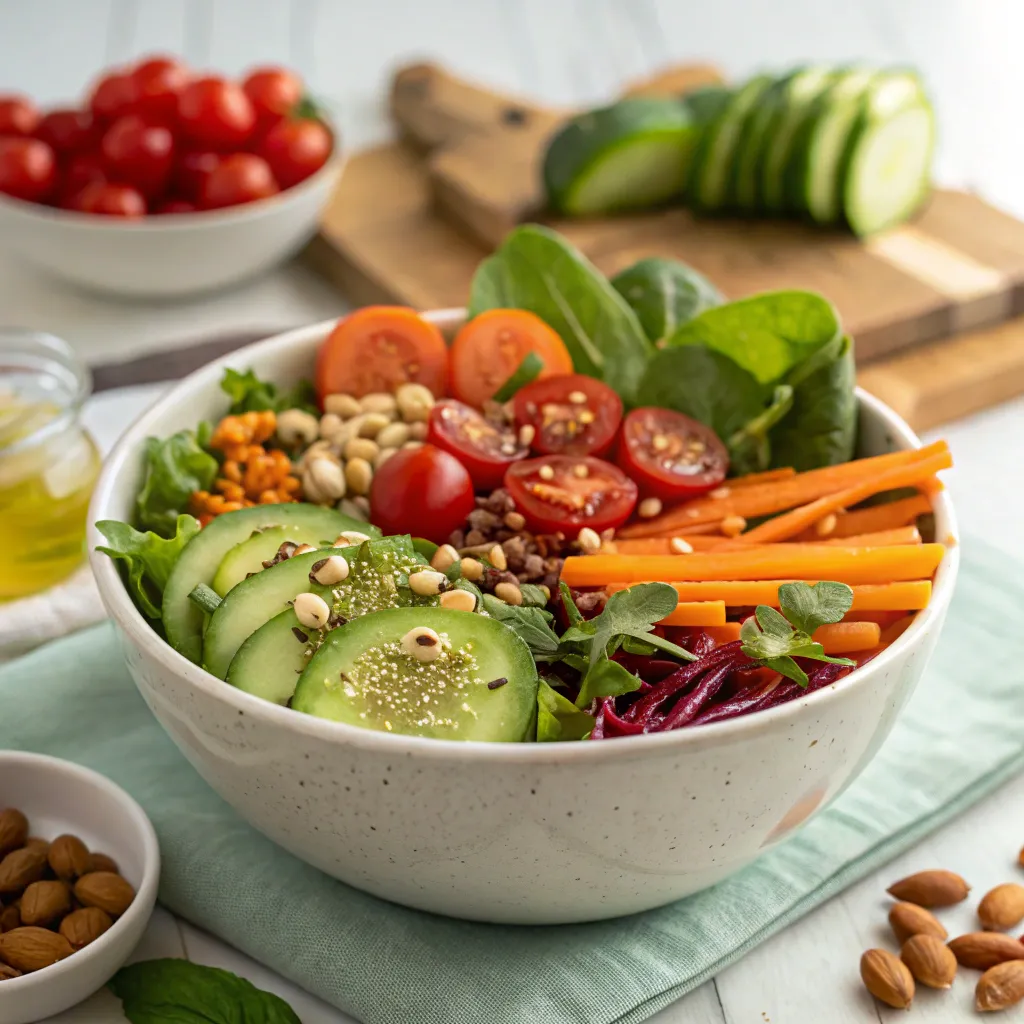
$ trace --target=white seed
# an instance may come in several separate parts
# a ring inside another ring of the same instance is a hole
[[[319,421],[315,416],[301,409],[294,408],[285,410],[276,417],[276,433],[278,438],[285,446],[290,448],[312,444],[319,436]]]
[[[397,403],[394,395],[383,392],[366,394],[358,401],[362,412],[386,414],[390,419],[396,413]]]
[[[500,544],[495,544],[488,553],[488,559],[493,567],[499,571],[503,571],[507,570],[507,559],[504,551]]]
[[[435,596],[447,588],[448,581],[444,573],[428,569],[422,569],[409,575],[409,586],[414,593],[420,596]]]
[[[743,533],[747,526],[746,518],[738,515],[726,516],[721,522],[720,527],[721,533],[728,537],[735,537]]]
[[[319,497],[314,499],[321,503],[334,503],[346,494],[345,477],[339,464],[330,459],[321,457],[313,460],[308,465],[303,475],[304,490],[308,481],[312,483],[312,489]]]
[[[436,550],[431,560],[431,564],[432,568],[440,572],[444,572],[460,558],[458,552],[451,544],[442,544]]]
[[[589,527],[581,528],[577,537],[577,542],[582,550],[587,554],[595,554],[601,547],[601,538],[597,532]]]
[[[353,498],[343,498],[337,505],[338,510],[353,519],[358,520],[368,520],[369,516],[369,503],[367,499],[362,496],[357,496]]]
[[[392,422],[383,428],[376,437],[376,443],[382,448],[398,448],[410,438],[410,426],[401,422]]]
[[[358,430],[358,436],[366,438],[375,438],[391,421],[389,417],[382,413],[371,412],[363,415],[360,419],[360,424]]]
[[[356,437],[347,441],[343,449],[344,457],[348,460],[355,458],[359,458],[372,462],[379,452],[379,446],[375,441],[364,437]]]
[[[408,383],[400,386],[397,390],[395,396],[398,409],[403,420],[407,422],[424,421],[428,418],[430,410],[435,402],[435,398],[431,391],[422,384],[414,383]]]
[[[475,558],[467,557],[461,559],[461,571],[464,578],[472,582],[480,581],[484,574],[484,567],[482,563]]]
[[[363,458],[352,458],[346,463],[345,472],[345,480],[350,491],[356,495],[364,495],[368,493],[372,482],[373,472],[371,464]]]
[[[554,469],[549,465],[546,464],[539,467],[538,474],[542,480],[549,481],[554,479]]]
[[[371,537],[364,533],[357,531],[342,531],[336,539],[333,545],[335,547],[346,547],[364,543],[370,541]]]
[[[449,591],[440,596],[440,606],[448,609],[469,612],[473,612],[476,607],[476,598],[474,594],[467,590],[457,588]]]
[[[669,439],[666,435],[660,434],[655,434],[652,438],[652,447],[657,452],[665,451],[669,446]]]
[[[521,513],[514,511],[510,511],[504,515],[504,524],[509,529],[518,532],[524,529],[526,522],[525,518]]]
[[[326,602],[319,596],[310,592],[303,592],[296,596],[293,603],[293,608],[300,624],[309,628],[321,629],[326,625],[330,616],[330,610]]]
[[[681,555],[693,553],[693,547],[683,537],[672,537],[669,545],[672,553]]]
[[[426,439],[428,432],[428,424],[424,421],[419,421],[408,424],[409,428],[409,435],[412,440],[418,440],[422,441]]]
[[[335,444],[345,434],[346,424],[336,413],[326,413],[319,419],[319,436]]]
[[[434,630],[424,626],[419,626],[410,630],[402,637],[401,646],[405,653],[421,661],[427,662],[435,660],[441,652],[442,647],[440,637]]]
[[[587,397],[585,393],[579,390],[574,390],[567,395],[568,399],[570,403],[579,405],[586,404],[587,400]]]
[[[837,522],[837,515],[830,513],[818,521],[815,526],[815,532],[817,536],[825,537],[833,533],[836,528]]]
[[[529,447],[533,442],[536,432],[535,427],[530,424],[525,424],[520,428],[518,438],[521,447]]]
[[[298,462],[298,467],[300,471],[304,471],[313,460],[320,457],[330,458],[333,462],[339,460],[333,449],[331,442],[325,439],[321,439],[313,442],[303,453]]]
[[[353,396],[348,394],[338,393],[325,396],[323,404],[326,413],[333,414],[343,419],[350,419],[361,411],[360,401]]]
[[[589,470],[586,464],[582,463],[578,463],[573,468],[573,475],[581,479],[587,478],[589,474]]]
[[[349,577],[350,567],[348,562],[342,555],[332,555],[314,563],[309,575],[312,580],[325,586],[332,586],[343,581]]]
[[[386,461],[396,453],[398,449],[393,447],[380,448],[380,450],[373,460],[373,467],[376,472]]]
[[[494,592],[495,597],[510,605],[518,606],[522,604],[523,600],[522,593],[518,585],[507,582],[501,582],[496,585]]]
[[[727,486],[720,486],[710,491],[708,495],[711,499],[720,500],[726,498],[731,494],[731,489]]]
[[[411,440],[404,443],[401,447],[406,450],[414,450],[422,447],[424,442],[417,440]]]
[[[302,543],[297,546],[292,553],[292,557],[317,550],[317,548],[310,544]]]
[[[641,501],[638,507],[638,515],[644,518],[651,518],[660,514],[662,510],[662,501],[656,497],[649,497]]]

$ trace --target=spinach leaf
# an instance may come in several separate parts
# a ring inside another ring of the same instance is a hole
[[[512,231],[495,254],[481,262],[472,281],[468,315],[474,316],[486,309],[508,307],[530,310],[548,324],[564,339],[576,371],[601,378],[630,403],[652,348],[634,312],[598,270],[588,260],[557,233],[538,225],[525,225]]]
[[[849,461],[853,456],[856,439],[858,407],[855,393],[856,377],[852,340],[844,336],[837,347],[839,353],[822,365],[811,365],[809,373],[794,382],[793,409],[771,432],[772,464],[777,467],[793,466],[798,472]]]
[[[559,652],[559,639],[550,626],[552,615],[539,607],[523,606],[512,606],[489,594],[482,594],[481,607],[492,617],[506,624],[524,640],[537,660],[556,660]]]
[[[127,575],[127,587],[136,605],[145,616],[152,620],[161,619],[162,595],[171,571],[182,549],[200,529],[198,521],[189,515],[183,514],[177,517],[174,535],[166,539],[153,532],[141,532],[126,523],[112,520],[97,521],[96,526],[110,546],[98,546],[97,550],[106,554],[116,561],[124,562]]]
[[[152,438],[146,440],[144,479],[136,503],[139,525],[165,537],[173,536],[177,528],[178,517],[186,512],[191,494],[196,491],[209,489],[218,470],[218,461],[200,446],[196,433],[183,429],[163,440]]]
[[[109,987],[122,1002],[123,1013],[132,1024],[301,1024],[300,1019],[284,1000],[227,971],[179,959],[160,959],[136,963],[119,970],[109,982]]]
[[[292,408],[299,408],[318,415],[313,386],[309,381],[301,381],[290,390],[281,393],[273,383],[261,381],[251,369],[244,373],[227,368],[221,382],[221,389],[228,395],[232,403],[228,413],[235,415],[246,412],[271,410],[277,412]]]
[[[791,410],[793,403],[793,389],[788,385],[779,385],[774,391],[771,405],[748,422],[725,441],[730,455],[730,470],[735,475],[764,471],[770,467],[772,455],[769,432]]]
[[[701,274],[681,261],[659,258],[641,260],[612,278],[611,283],[635,312],[648,339],[653,342],[669,336],[680,326],[707,309],[720,305],[725,300],[711,282]]]
[[[547,681],[541,678],[538,689],[537,742],[553,742],[585,739],[594,728],[594,717],[579,709],[570,701],[551,687]]]
[[[595,699],[622,695],[636,690],[640,684],[640,680],[617,662],[612,660],[605,654],[601,654],[595,659],[591,658],[588,669],[582,681],[575,705],[582,710],[588,708]]]

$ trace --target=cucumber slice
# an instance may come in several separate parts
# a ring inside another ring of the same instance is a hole
[[[317,532],[311,535],[309,530],[293,524],[289,524],[258,531],[246,540],[230,549],[221,561],[212,583],[212,589],[222,598],[237,584],[251,575],[263,570],[265,561],[273,559],[281,545],[290,540],[296,544],[309,543],[319,547],[324,539]]]
[[[363,616],[330,633],[300,677],[291,706],[297,711],[365,728],[433,738],[517,743],[528,739],[534,728],[538,683],[535,663],[526,644],[515,632],[497,620],[472,613],[438,608],[390,609]],[[434,661],[421,661],[403,650],[401,639],[418,626],[433,629],[442,639],[443,651]]]
[[[203,612],[189,600],[189,594],[197,584],[211,585],[222,560],[230,549],[246,540],[256,531],[286,524],[299,526],[328,544],[342,531],[353,529],[378,535],[380,531],[332,509],[304,503],[257,506],[224,514],[215,518],[186,545],[175,563],[164,591],[162,606],[162,619],[169,643],[180,653],[195,663],[199,663],[202,655]]]
[[[682,191],[699,130],[686,105],[677,99],[644,97],[624,100],[614,105],[584,113],[570,120],[550,141],[544,160],[543,176],[550,203],[557,211],[576,217],[647,208],[664,202]]]
[[[764,92],[758,103],[749,111],[742,127],[733,166],[729,204],[739,211],[748,213],[757,210],[761,165],[769,139],[768,132],[784,97],[787,85],[792,75],[786,75],[774,81]]]
[[[302,626],[292,609],[288,608],[276,615],[260,627],[242,643],[229,665],[226,680],[230,685],[254,695],[281,705],[287,705],[293,696],[299,677],[309,663],[320,634]]]
[[[851,230],[861,238],[903,221],[915,211],[927,195],[931,181],[931,166],[935,140],[935,118],[930,104],[918,104],[901,110],[885,119],[865,121],[855,135],[845,171],[842,189],[844,215]]]
[[[693,169],[687,188],[687,196],[694,207],[707,212],[722,210],[728,199],[733,164],[745,119],[774,80],[770,75],[760,75],[751,79],[735,92],[718,117],[706,130],[693,163]]]

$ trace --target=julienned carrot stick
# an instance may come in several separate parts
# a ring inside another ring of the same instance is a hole
[[[660,621],[665,625],[688,626],[723,626],[726,622],[726,607],[724,601],[713,601],[680,602],[669,616]]]
[[[791,538],[824,517],[840,509],[856,504],[877,493],[898,488],[912,486],[932,476],[937,472],[952,467],[952,459],[948,450],[908,464],[885,470],[844,489],[801,506],[767,521],[742,535],[744,542],[751,544],[773,543]]]
[[[813,531],[801,535],[802,539],[792,542],[786,542],[787,549],[799,546],[879,547],[921,543],[921,537],[916,527],[911,526],[835,540],[830,537],[826,538],[803,539],[813,535]],[[605,544],[603,548],[608,554],[631,555],[672,555],[681,553],[673,547],[674,537],[657,537],[619,540]],[[694,551],[750,551],[754,546],[746,543],[741,537],[734,540],[730,538],[699,535],[680,536]],[[773,545],[756,545],[768,548]]]
[[[912,623],[914,619],[914,615],[907,615],[896,622],[886,627],[882,632],[880,639],[880,643],[885,646],[889,645],[901,636]]]
[[[845,615],[843,621],[856,621],[875,622],[883,630],[906,616],[906,612],[899,610],[867,611],[858,611],[852,610]]]
[[[748,474],[726,480],[722,486],[729,489],[734,489],[763,484],[793,478],[797,473],[792,467],[788,467]]]
[[[948,451],[947,442],[939,441],[923,448],[891,453],[797,474],[785,479],[733,489],[723,498],[704,497],[684,503],[657,517],[624,527],[618,532],[621,538],[648,537],[690,532],[692,526],[719,521],[728,516],[757,517],[768,515],[794,508],[841,490],[894,468],[919,463],[931,456]]]
[[[867,650],[876,646],[880,640],[881,630],[877,623],[865,622],[842,622],[819,627],[813,635],[813,639],[821,644],[827,655],[838,655]]]
[[[914,524],[919,516],[927,514],[931,511],[931,502],[925,494],[919,494],[914,496],[879,505],[849,511],[844,515],[838,516],[835,528],[828,536],[828,540],[857,536],[868,533],[879,532]],[[812,539],[807,536],[800,539]]]
[[[789,579],[834,580],[851,584],[879,583],[930,578],[944,555],[945,547],[940,544],[903,545],[877,548],[847,548],[825,545],[792,545],[778,544],[763,548],[724,552],[713,551],[674,556],[632,556],[610,555],[576,556],[565,559],[561,578],[569,585],[583,587],[650,581],[774,580]]]
[[[739,639],[741,624],[737,622],[727,622],[723,625],[719,626],[710,626],[704,627],[704,631],[715,641],[716,645],[721,646]]]
[[[792,580],[777,579],[752,581],[688,581],[672,582],[681,603],[721,601],[728,607],[748,607],[762,604],[778,607],[778,590],[781,585]],[[852,613],[885,612],[906,612],[925,608],[930,600],[932,585],[930,580],[911,581],[881,584],[862,584],[853,586]],[[609,592],[625,589],[630,584],[614,583],[606,587]]]
[[[913,525],[835,539],[830,535],[822,540],[825,544],[850,547],[865,546],[874,547],[921,543],[922,539],[917,527]]]
[[[654,537],[620,541],[615,540],[603,546],[602,550],[621,555],[665,555],[680,554],[672,546],[673,537]],[[694,551],[705,551],[714,549],[723,545],[727,539],[722,536],[696,535],[680,536]]]

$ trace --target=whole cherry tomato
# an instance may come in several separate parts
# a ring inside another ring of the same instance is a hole
[[[187,200],[179,198],[170,198],[162,201],[155,206],[151,212],[155,214],[179,214],[196,212],[199,208],[194,204]]]
[[[0,95],[0,136],[28,136],[33,135],[40,121],[40,115],[38,110],[29,98],[16,94]]]
[[[172,188],[174,192],[194,202],[199,200],[205,179],[219,164],[223,159],[223,155],[210,151],[189,150],[177,155],[174,169],[172,173]]]
[[[88,105],[93,115],[100,121],[110,122],[125,114],[132,112],[137,96],[137,86],[130,72],[123,70],[115,70],[101,77],[94,86],[89,98]]]
[[[78,194],[88,185],[106,182],[107,178],[99,153],[88,152],[74,154],[61,174],[58,189],[59,205],[68,208],[76,208],[74,202]]]
[[[89,110],[77,109],[57,109],[49,112],[42,119],[36,129],[35,136],[50,145],[58,156],[63,157],[93,149],[99,141],[99,134],[94,116]]]
[[[173,136],[168,128],[150,123],[138,114],[130,114],[116,120],[104,134],[101,144],[101,153],[105,169],[112,180],[131,185],[149,199],[159,196],[166,188],[173,164]]]
[[[131,75],[136,90],[135,109],[141,114],[164,123],[173,123],[177,115],[178,98],[191,78],[187,69],[181,62],[169,57],[151,57],[138,65]]]
[[[134,219],[142,217],[146,214],[146,202],[142,194],[133,187],[97,182],[85,187],[73,200],[73,208],[81,212]]]
[[[57,178],[57,168],[55,156],[51,148],[40,140],[20,137],[0,137],[0,192],[31,202],[44,202],[54,190]]]
[[[179,123],[184,133],[193,143],[218,150],[232,150],[242,146],[252,134],[256,123],[256,115],[252,104],[240,86],[217,77],[207,77],[194,80],[184,87],[179,96],[177,108]]]
[[[278,67],[263,67],[252,70],[243,81],[242,87],[252,104],[258,119],[261,123],[269,125],[289,115],[301,101],[303,93],[303,84],[301,79],[291,71]]]
[[[236,153],[224,158],[204,179],[200,194],[200,205],[206,209],[214,209],[243,204],[265,198],[278,192],[279,188],[266,161],[256,155],[247,153]]]
[[[333,138],[326,126],[320,121],[305,119],[287,119],[277,123],[268,131],[259,148],[259,152],[266,159],[282,189],[290,188],[309,177],[324,166],[330,156],[333,146]]]
[[[446,542],[451,533],[462,526],[466,518],[475,507],[472,481],[467,470],[454,456],[430,444],[426,444],[416,449],[402,449],[385,461],[376,472],[371,485],[371,520],[387,534],[410,534],[425,538],[439,544]]]

